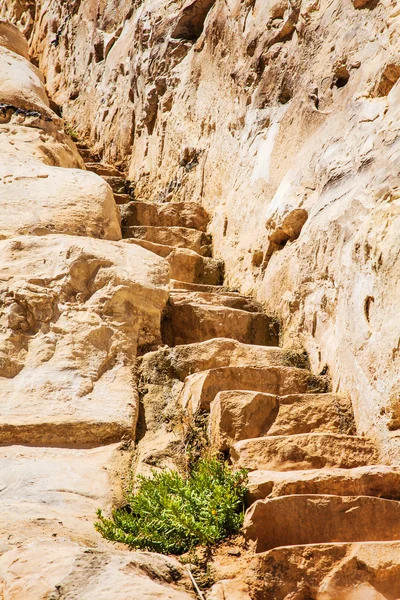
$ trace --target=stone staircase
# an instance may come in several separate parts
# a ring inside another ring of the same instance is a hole
[[[162,347],[146,353],[140,359],[142,414],[139,420],[135,470],[144,474],[152,467],[164,468],[178,465],[184,458],[184,436],[200,415],[207,417],[210,447],[227,454],[235,467],[249,469],[248,509],[245,516],[244,535],[254,550],[259,584],[252,588],[251,582],[237,581],[238,599],[276,600],[381,599],[395,600],[400,594],[400,468],[379,464],[379,456],[372,441],[357,434],[350,400],[346,395],[330,392],[327,378],[313,375],[308,369],[303,355],[278,348],[278,325],[264,313],[261,304],[223,286],[224,264],[212,258],[212,241],[207,232],[208,216],[202,207],[192,202],[163,204],[135,201],[129,185],[115,168],[96,162],[87,149],[81,148],[87,167],[101,176],[111,185],[120,208],[123,236],[126,243],[139,245],[166,259],[171,269],[170,297],[162,323]]]

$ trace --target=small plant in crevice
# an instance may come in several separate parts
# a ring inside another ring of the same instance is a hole
[[[137,491],[130,490],[127,494],[127,506],[114,510],[110,519],[106,518],[99,509],[97,515],[99,520],[94,526],[106,538],[112,541],[125,543],[131,548],[153,551],[168,554],[181,554],[199,545],[211,546],[230,535],[238,532],[243,522],[245,502],[247,471],[243,470],[232,472],[227,463],[214,456],[197,460],[186,477],[175,471],[153,472],[151,477],[137,476]]]

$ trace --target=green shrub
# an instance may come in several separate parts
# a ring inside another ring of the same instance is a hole
[[[99,509],[97,513],[99,520],[94,526],[107,539],[124,543],[134,548],[169,554],[182,554],[197,545],[212,545],[233,533],[237,533],[243,523],[246,471],[231,472],[227,464],[214,457],[198,460],[188,477],[183,477],[175,471],[154,472],[152,477],[138,476],[139,486],[136,493],[130,491],[127,495],[128,506],[114,510],[111,519],[105,518]]]

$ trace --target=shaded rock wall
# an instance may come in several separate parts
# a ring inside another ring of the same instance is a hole
[[[0,10],[0,15],[17,22],[30,38],[31,52],[45,73],[47,90],[72,126],[109,160],[126,167],[136,186],[137,197],[164,200],[183,199],[201,201],[214,217],[211,225],[216,255],[225,260],[228,283],[256,296],[282,321],[285,345],[306,347],[316,373],[328,368],[336,390],[351,392],[359,432],[376,434],[385,457],[398,461],[400,440],[399,339],[400,278],[398,228],[399,218],[399,78],[398,39],[400,12],[395,0],[284,0],[214,0],[118,2],[102,0],[36,3],[7,0]]]

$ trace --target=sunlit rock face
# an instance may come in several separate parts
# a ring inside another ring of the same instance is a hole
[[[211,227],[217,256],[225,260],[228,283],[254,295],[282,320],[285,344],[306,347],[316,372],[328,367],[336,390],[351,393],[359,431],[377,436],[384,456],[398,459],[400,417],[398,377],[399,365],[399,243],[397,234],[399,219],[398,129],[400,64],[398,58],[400,15],[395,0],[340,2],[297,0],[288,7],[287,1],[183,1],[146,0],[135,7],[129,2],[6,2],[0,13],[18,24],[29,37],[31,51],[45,73],[48,91],[72,126],[110,160],[128,167],[138,198],[200,200],[213,216]]]

